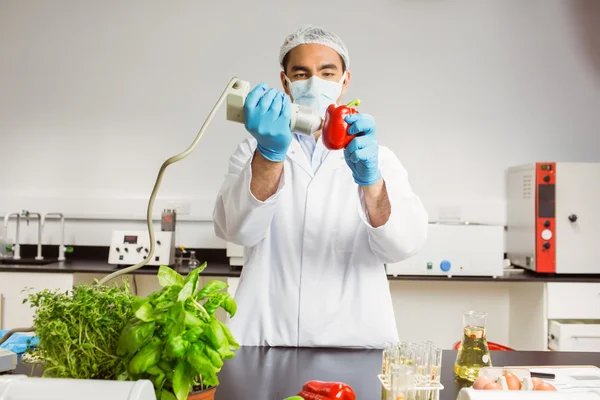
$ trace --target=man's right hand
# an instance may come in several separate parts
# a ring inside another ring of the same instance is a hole
[[[253,89],[247,96],[244,106],[244,114],[245,126],[248,131],[257,141],[257,149],[263,157],[272,162],[284,162],[287,151],[293,138],[290,128],[291,114],[291,103],[289,98],[284,94],[272,88],[267,90],[267,84],[260,84]]]

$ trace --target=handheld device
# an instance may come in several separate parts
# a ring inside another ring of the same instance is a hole
[[[298,134],[309,136],[321,129],[324,120],[319,115],[317,110],[309,107],[292,103],[290,108],[292,108],[290,126],[291,131]],[[227,120],[235,122],[244,123],[244,115],[243,110],[245,101],[250,89],[249,81],[237,80],[233,85],[227,96],[227,111],[226,116]]]

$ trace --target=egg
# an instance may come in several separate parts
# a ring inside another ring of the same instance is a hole
[[[484,385],[483,390],[502,390],[502,388],[500,384],[496,382],[489,382],[485,387]]]
[[[541,383],[543,383],[543,380],[539,378],[533,377],[531,378],[532,384],[534,388]]]
[[[521,383],[518,377],[510,372],[506,372],[502,375],[505,377],[507,384],[509,390],[520,390],[521,388]]]
[[[546,382],[543,382],[534,387],[534,390],[541,391],[557,391],[557,389],[552,385]]]
[[[483,389],[488,383],[492,382],[492,380],[484,376],[479,376],[475,381],[473,385],[473,388],[477,390]]]

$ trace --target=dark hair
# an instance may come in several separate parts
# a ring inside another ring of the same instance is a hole
[[[287,73],[287,65],[289,61],[289,55],[293,49],[291,49],[284,57],[282,61],[282,67],[284,71],[284,73]],[[339,55],[342,66],[342,72],[346,72],[346,65],[343,58],[338,54]]]

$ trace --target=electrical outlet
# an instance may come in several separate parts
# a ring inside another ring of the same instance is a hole
[[[167,204],[165,208],[167,209],[174,210],[177,214],[178,215],[189,215],[190,213],[190,209],[191,207],[190,202],[182,201],[174,201],[167,203]]]

